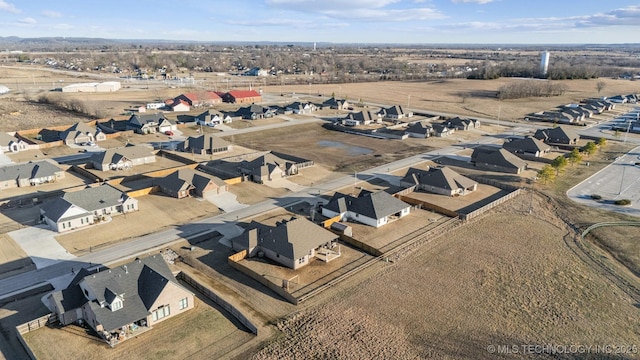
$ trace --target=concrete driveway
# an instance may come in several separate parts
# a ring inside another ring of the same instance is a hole
[[[610,211],[618,212],[640,217],[640,166],[634,165],[640,162],[640,146],[626,154],[618,158],[616,161],[569,190],[566,195],[574,201],[589,206],[598,207]],[[631,205],[627,206],[621,206],[613,204],[614,200],[627,199],[631,200]],[[603,200],[597,201],[592,199],[590,195],[600,195]]]
[[[237,200],[237,196],[231,192],[227,192],[219,194],[214,194],[213,192],[209,192],[209,193],[205,195],[204,199],[212,203],[222,210],[226,212],[231,212],[248,207],[250,205],[239,203]]]
[[[13,231],[8,234],[27,254],[32,260],[38,269],[53,265],[63,260],[69,260],[77,258],[65,250],[57,241],[54,237],[59,234],[41,225],[35,226]]]
[[[286,179],[282,178],[280,179],[275,179],[271,181],[265,181],[264,184],[265,185],[272,188],[285,188],[293,192],[297,192],[306,189],[306,187],[292,182]]]

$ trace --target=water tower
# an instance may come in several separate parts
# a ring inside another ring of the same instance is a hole
[[[548,51],[545,51],[541,53],[540,72],[541,76],[544,77],[547,75],[549,62],[550,54]]]

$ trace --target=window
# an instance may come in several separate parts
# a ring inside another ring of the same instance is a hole
[[[111,310],[114,311],[121,309],[123,306],[123,304],[121,300],[117,299],[111,304]]]
[[[179,309],[182,310],[187,308],[188,306],[188,298],[185,297],[179,301]]]
[[[164,318],[165,317],[169,317],[170,313],[169,305],[163,305],[158,308],[158,309],[153,311],[152,314],[152,319],[153,321],[157,321]]]

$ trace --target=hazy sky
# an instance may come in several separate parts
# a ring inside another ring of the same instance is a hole
[[[93,37],[128,39],[149,39],[221,41],[335,42],[340,43],[629,43],[640,43],[640,1],[566,0],[226,0],[193,0],[171,1],[158,0],[104,1],[80,0],[0,0],[0,36],[40,37],[46,36]]]

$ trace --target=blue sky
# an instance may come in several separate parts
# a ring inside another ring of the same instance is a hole
[[[125,39],[155,39],[209,41],[250,41],[361,43],[536,43],[540,44],[581,43],[640,43],[640,1],[564,0],[230,0],[189,0],[175,1],[155,0],[109,1],[73,0],[0,0],[0,36],[40,37],[45,36],[93,37]]]

